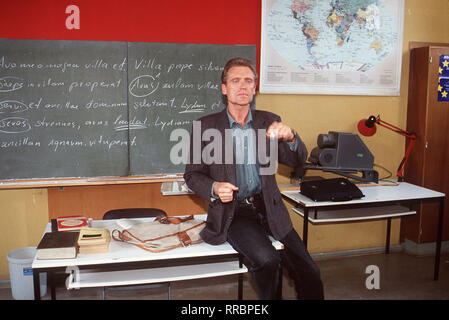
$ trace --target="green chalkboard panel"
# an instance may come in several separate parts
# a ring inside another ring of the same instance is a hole
[[[127,118],[127,78],[126,59],[126,43],[114,42],[30,40],[15,40],[1,39],[0,47],[0,179],[17,179],[59,177],[76,177],[126,175],[128,170],[128,134],[126,130],[121,131],[115,130],[116,119]]]
[[[169,153],[176,141],[170,141],[170,133],[177,128],[190,129],[192,121],[206,114],[221,110],[225,106],[221,103],[220,78],[221,70],[228,59],[235,56],[243,56],[255,60],[255,46],[125,42],[0,39],[0,180],[43,178],[119,176],[183,173],[184,165],[171,163]]]
[[[189,131],[193,121],[204,115],[220,111],[224,108],[222,101],[220,76],[226,62],[231,58],[237,56],[255,59],[255,46],[243,46],[196,44],[152,43],[140,43],[134,42],[128,44],[128,51],[129,65],[128,71],[129,87],[130,130],[130,139],[134,143],[130,144],[131,158],[130,166],[131,174],[160,173],[181,173],[185,170],[182,164],[176,164],[170,158],[170,151],[180,140],[170,141],[170,134],[179,127]]]

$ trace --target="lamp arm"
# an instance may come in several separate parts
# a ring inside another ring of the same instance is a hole
[[[414,140],[416,139],[416,135],[413,133],[409,131],[404,130],[385,121],[380,119],[379,116],[376,119],[376,123],[388,129],[398,133],[411,139]]]
[[[411,139],[409,143],[404,156],[397,170],[397,175],[400,181],[403,181],[403,173],[405,164],[409,156],[414,143],[416,139],[416,135],[415,138]]]
[[[403,173],[405,165],[406,162],[410,154],[412,148],[417,138],[416,134],[412,132],[404,130],[387,122],[380,119],[380,116],[377,116],[376,121],[376,123],[388,129],[398,133],[410,139],[410,141],[408,145],[404,156],[397,170],[397,174],[399,181],[403,181],[404,180]]]

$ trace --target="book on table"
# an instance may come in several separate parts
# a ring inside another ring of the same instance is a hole
[[[53,232],[46,232],[37,247],[36,258],[40,260],[51,259],[71,259],[76,258],[78,250],[78,246],[77,241],[78,241],[79,231],[57,231]]]
[[[79,230],[84,227],[88,227],[88,221],[87,217],[80,215],[74,215],[70,216],[63,216],[56,218],[57,227],[57,231],[64,231]]]

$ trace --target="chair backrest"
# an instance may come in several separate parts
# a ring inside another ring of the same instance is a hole
[[[163,210],[155,208],[125,208],[123,209],[116,209],[108,211],[103,215],[103,220],[115,219],[128,218],[141,218],[148,217],[167,216],[166,212]]]

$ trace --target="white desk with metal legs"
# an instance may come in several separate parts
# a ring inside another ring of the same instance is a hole
[[[47,272],[52,299],[56,299],[52,273],[63,271],[67,272],[66,285],[68,289],[75,289],[89,287],[103,287],[154,283],[158,283],[238,274],[238,299],[242,299],[243,289],[243,279],[242,274],[248,271],[238,253],[227,242],[216,246],[203,243],[158,253],[151,253],[127,243],[111,240],[109,252],[101,254],[80,254],[74,259],[36,260],[32,262],[35,299],[40,299],[39,273]],[[114,220],[91,221],[94,228],[107,228],[111,231],[119,227]],[[279,250],[283,248],[280,242],[273,240],[273,246]],[[196,215],[195,218],[206,219],[206,215]],[[45,232],[49,232],[51,228],[49,223]],[[143,221],[153,219],[146,217]]]
[[[359,187],[365,196],[362,198],[349,201],[334,202],[330,201],[316,202],[303,195],[297,190],[282,191],[282,195],[296,204],[293,210],[304,218],[303,229],[303,241],[307,247],[308,229],[308,222],[315,224],[323,223],[342,222],[381,219],[387,219],[386,253],[389,253],[391,222],[391,218],[415,214],[417,213],[406,206],[417,202],[428,201],[439,201],[438,228],[435,255],[434,276],[434,280],[438,280],[441,248],[445,194],[408,183],[402,182],[398,185],[384,186],[363,186]]]

